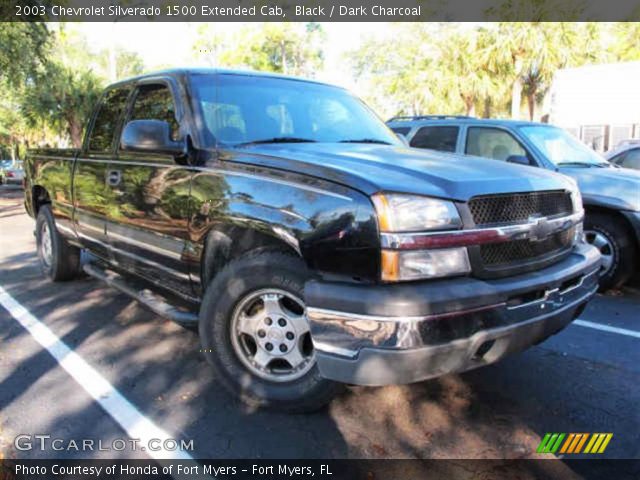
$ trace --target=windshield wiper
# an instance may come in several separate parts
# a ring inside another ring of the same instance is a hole
[[[259,144],[265,144],[288,143],[315,143],[316,140],[304,138],[294,137],[288,137],[284,136],[282,137],[276,137],[270,138],[251,141],[238,144],[237,146],[243,146]]]
[[[580,162],[578,161],[570,161],[568,162],[560,162],[556,165],[559,166],[575,166],[594,167],[603,168],[607,166],[608,164],[603,162],[603,163]]]
[[[355,139],[341,140],[340,143],[363,143],[376,144],[380,144],[391,145],[391,143],[383,140],[371,138],[364,138],[362,139]]]

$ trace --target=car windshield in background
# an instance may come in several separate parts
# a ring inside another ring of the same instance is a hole
[[[531,126],[521,127],[522,133],[552,162],[557,166],[607,167],[611,165],[602,158],[602,157],[564,130],[556,127],[535,125],[537,126]]]
[[[266,143],[307,143],[311,142],[336,143],[340,142],[386,144],[400,145],[401,143],[393,133],[364,103],[344,90],[337,87],[289,79],[260,77],[258,82],[255,76],[244,75],[220,74],[216,76],[204,75],[192,75],[192,82],[198,108],[204,120],[205,128],[204,134],[207,146],[213,146],[217,143],[228,145],[242,145]]]

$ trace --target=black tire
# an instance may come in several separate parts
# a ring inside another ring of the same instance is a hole
[[[37,250],[43,272],[46,275],[53,281],[64,281],[73,279],[78,276],[80,269],[80,249],[69,244],[59,233],[56,227],[54,218],[49,204],[45,204],[40,207],[36,221],[36,238]],[[43,235],[50,234],[51,248],[51,254],[48,262],[43,252]]]
[[[595,240],[595,234],[603,235],[609,244],[603,248],[602,253],[606,254],[610,251],[612,256],[611,267],[601,274],[599,281],[601,291],[621,287],[633,274],[636,266],[637,248],[631,233],[623,221],[612,214],[598,213],[587,213],[585,220],[585,235],[588,242],[593,244]]]
[[[199,332],[205,357],[212,366],[221,382],[227,389],[246,403],[255,406],[290,412],[308,412],[318,410],[329,402],[341,389],[341,385],[321,377],[316,363],[300,378],[284,382],[273,382],[255,375],[241,361],[232,344],[231,320],[237,305],[253,292],[271,288],[288,292],[300,299],[303,299],[303,286],[309,275],[305,264],[295,256],[277,251],[255,251],[247,254],[229,263],[222,271],[218,273],[208,287],[201,306],[199,325]]]

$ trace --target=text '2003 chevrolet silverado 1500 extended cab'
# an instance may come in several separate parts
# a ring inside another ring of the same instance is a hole
[[[37,248],[44,270],[53,280],[72,279],[81,269],[128,293],[165,316],[184,323],[197,322],[204,353],[224,385],[247,402],[294,411],[315,409],[329,401],[342,383],[372,385],[414,382],[487,364],[545,339],[572,322],[595,292],[600,259],[597,250],[581,241],[583,207],[575,183],[555,173],[479,159],[475,162],[452,162],[449,154],[408,149],[364,104],[339,87],[278,76],[215,70],[174,70],[123,81],[107,88],[88,124],[83,147],[78,150],[43,150],[32,152],[27,161],[26,209],[36,220]]]

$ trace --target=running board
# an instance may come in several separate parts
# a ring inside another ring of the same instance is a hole
[[[137,290],[129,284],[119,275],[114,272],[104,270],[95,265],[87,262],[82,268],[88,275],[101,281],[133,298],[160,316],[167,318],[181,325],[190,326],[196,325],[198,321],[198,317],[196,314],[181,310],[156,296],[149,289]]]

